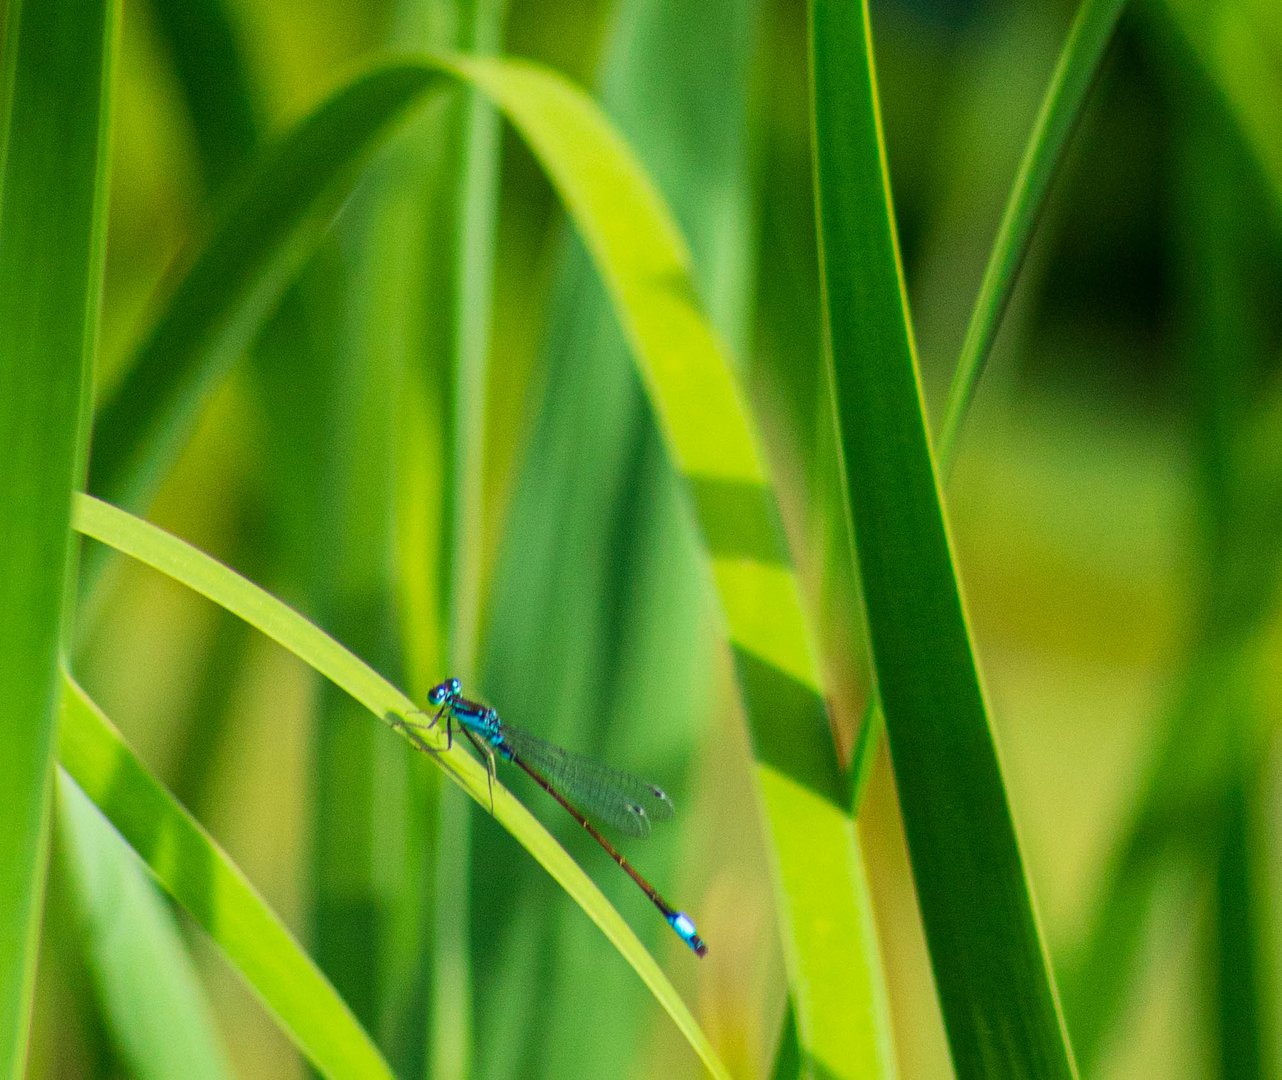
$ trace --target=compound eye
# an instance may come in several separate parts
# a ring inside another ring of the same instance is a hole
[[[461,692],[461,681],[457,678],[451,678],[448,682],[449,689],[452,694],[456,695]]]

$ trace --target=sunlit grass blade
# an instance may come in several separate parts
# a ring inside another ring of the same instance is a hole
[[[327,1077],[392,1077],[370,1038],[294,938],[208,834],[181,807],[134,756],[113,726],[70,677],[64,681],[58,755],[63,768],[147,865],[155,878],[203,927],[309,1060]]]
[[[811,1070],[821,1063],[833,1077],[881,1075],[889,1067],[879,979],[858,845],[842,802],[840,777],[796,579],[790,565],[757,438],[727,360],[695,298],[686,250],[666,210],[620,140],[585,98],[563,81],[531,65],[455,59],[450,63],[496,101],[538,157],[598,264],[672,458],[688,487],[725,617],[757,760],[757,779],[768,828],[783,942],[796,1011],[801,1054]]]
[[[187,947],[178,930],[173,913],[126,844],[73,782],[60,770],[57,791],[58,839],[79,908],[78,926],[88,962],[94,974],[115,1050],[130,1075],[145,1080],[166,1080],[179,1075],[196,1080],[230,1080],[234,1074]]]
[[[24,1068],[45,867],[60,635],[71,550],[71,496],[82,474],[101,290],[107,182],[106,151],[114,60],[114,4],[108,0],[10,0],[4,13],[2,65],[0,69],[0,444],[6,459],[0,474],[0,791],[0,1033],[0,1075],[19,1076]]]
[[[1127,0],[1082,0],[1044,99],[1017,174],[988,263],[960,353],[936,447],[944,476],[949,472],[958,435],[994,341],[1053,178],[1101,65],[1102,58]]]
[[[416,710],[415,704],[355,656],[293,610],[221,564],[160,529],[96,499],[84,495],[77,500],[74,522],[76,529],[164,573],[239,616],[289,650],[385,722],[392,723]],[[446,752],[442,741],[431,757],[481,806],[490,809],[492,793],[494,817],[537,859],[598,925],[651,990],[713,1075],[726,1076],[726,1071],[676,991],[630,929],[597,888],[523,805],[497,782],[491,787],[486,770],[459,745]],[[99,805],[108,793],[102,783],[86,777],[63,757],[63,765]],[[193,840],[192,854],[208,864],[211,849],[206,842]],[[106,767],[119,766],[115,741]],[[149,789],[160,790],[146,773],[139,782]],[[255,969],[263,958],[251,957]]]
[[[925,425],[885,166],[866,4],[811,0],[811,32],[816,181],[825,308],[845,475],[875,667],[920,909],[955,1069],[959,1077],[1074,1077],[1075,1073],[1021,857],[962,608]]]

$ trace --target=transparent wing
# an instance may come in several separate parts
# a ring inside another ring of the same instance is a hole
[[[662,789],[630,774],[576,754],[505,724],[502,729],[502,735],[514,753],[542,774],[585,814],[629,836],[642,837],[649,835],[652,823],[669,819],[674,813],[673,803]]]

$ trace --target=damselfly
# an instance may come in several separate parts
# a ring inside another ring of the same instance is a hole
[[[680,938],[700,957],[708,951],[689,916],[675,909],[658,892],[592,824],[587,814],[630,836],[643,837],[649,834],[652,822],[666,820],[675,812],[672,802],[662,789],[621,771],[577,755],[504,723],[494,709],[462,697],[460,680],[451,677],[433,688],[428,695],[429,704],[438,711],[426,726],[402,720],[405,729],[434,727],[444,721],[447,746],[451,746],[455,725],[485,759],[492,779],[496,755],[518,766],[561,805],[639,886]]]

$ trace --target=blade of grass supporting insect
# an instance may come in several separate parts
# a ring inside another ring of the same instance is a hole
[[[70,778],[86,794],[148,867],[155,879],[197,920],[302,1051],[324,1076],[332,1077],[392,1077],[390,1071],[350,1011],[292,936],[207,833],[178,805],[129,750],[113,726],[69,676],[64,681],[58,758]]]
[[[250,623],[329,679],[377,716],[391,724],[415,711],[414,704],[373,670],[302,616],[226,567],[173,536],[102,501],[81,495],[75,503],[74,528],[181,582]],[[494,815],[577,901],[635,969],[714,1076],[726,1077],[726,1070],[673,987],[633,933],[592,882],[519,801],[496,781],[492,789]],[[424,736],[432,758],[479,805],[491,808],[491,789],[485,769],[458,744],[447,752],[443,737]],[[94,801],[98,785],[81,784]]]
[[[0,402],[0,446],[5,447],[6,463],[0,480],[0,720],[0,881],[0,1074],[21,1076],[26,1053],[46,852],[59,646],[71,551],[71,496],[82,472],[102,278],[115,6],[110,0],[11,0],[6,9],[0,75]]]
[[[64,771],[58,773],[57,812],[60,843],[69,875],[75,880],[83,945],[103,996],[103,1006],[118,1055],[130,1075],[146,1080],[167,1080],[178,1075],[198,1080],[228,1080],[235,1075],[219,1037],[193,963],[170,910],[125,843]]]
[[[1127,0],[1082,0],[1045,97],[1012,188],[961,349],[937,445],[937,455],[948,473],[961,427],[998,330],[1052,180],[1100,67],[1101,61]]]
[[[1075,1074],[996,754],[954,571],[926,430],[886,177],[866,6],[811,0],[816,179],[822,277],[841,445],[874,660],[919,903],[953,1061],[959,1077],[1071,1077]]]
[[[530,64],[451,58],[449,65],[491,95],[539,158],[590,250],[607,285],[673,461],[687,483],[725,617],[757,761],[758,790],[768,829],[783,943],[806,1072],[840,1076],[882,1076],[890,1066],[886,1020],[861,858],[851,821],[842,808],[839,773],[795,576],[789,564],[774,500],[763,470],[759,444],[727,361],[695,298],[685,248],[666,211],[624,145],[584,98],[567,84]]]

